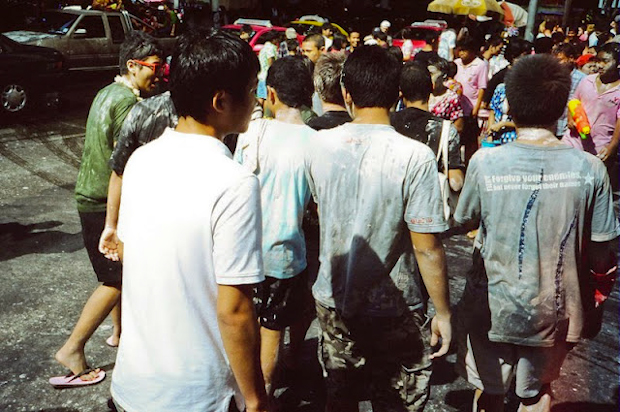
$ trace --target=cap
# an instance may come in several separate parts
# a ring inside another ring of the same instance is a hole
[[[391,23],[389,21],[385,20],[384,20],[380,23],[380,27],[384,27],[388,28],[391,27]]]
[[[297,38],[297,34],[294,28],[290,27],[286,29],[285,34],[286,38],[289,39],[295,39]]]

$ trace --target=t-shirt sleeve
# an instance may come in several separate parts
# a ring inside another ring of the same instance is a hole
[[[110,159],[110,166],[117,175],[122,176],[127,162],[132,153],[139,147],[136,127],[138,123],[137,120],[139,110],[134,105],[127,115],[121,127],[116,144]]]
[[[592,211],[591,240],[595,242],[604,242],[612,240],[620,235],[620,228],[617,217],[614,212],[611,188],[609,178],[603,163],[597,161],[596,175]]]
[[[499,85],[495,90],[492,97],[489,108],[494,111],[497,115],[498,111],[501,115],[502,111],[502,89]]]
[[[480,219],[481,210],[481,201],[479,189],[479,178],[477,157],[474,155],[469,164],[463,188],[462,188],[456,210],[454,214],[454,219],[458,222],[462,224]]]
[[[484,62],[481,66],[478,74],[477,85],[478,85],[478,89],[487,89],[488,79],[489,66],[487,62]]]
[[[314,202],[318,204],[317,197],[316,187],[314,181],[312,173],[312,166],[313,160],[312,156],[313,152],[313,144],[309,143],[305,152],[304,161],[304,171],[312,197]]]
[[[116,143],[120,136],[120,133],[124,122],[130,111],[137,101],[135,98],[124,98],[118,102],[114,109],[112,121],[112,133],[114,143]]]
[[[212,213],[213,237],[213,260],[216,279],[217,283],[223,285],[255,284],[264,280],[261,244],[262,239],[262,224],[259,181],[255,176],[247,176],[225,191],[215,205]]]
[[[405,196],[406,202],[404,218],[410,231],[418,233],[441,233],[448,229],[443,212],[443,204],[439,181],[437,165],[435,158],[431,150],[428,149],[428,158],[423,161],[423,163],[409,171],[405,181]]]

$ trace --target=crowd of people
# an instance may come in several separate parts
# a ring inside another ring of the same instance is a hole
[[[257,56],[243,39],[217,30],[189,30],[180,37],[170,65],[169,91],[149,98],[163,73],[164,55],[153,38],[142,32],[131,33],[121,47],[119,75],[95,97],[87,122],[84,152],[75,192],[86,249],[100,284],[88,300],[72,334],[55,356],[71,373],[49,380],[56,387],[91,385],[105,379],[105,371],[88,367],[83,346],[110,312],[115,326],[107,344],[119,347],[110,391],[117,411],[278,411],[273,391],[304,367],[298,354],[310,323],[317,317],[320,328],[318,355],[325,382],[326,412],[358,411],[358,401],[370,399],[374,411],[422,411],[429,399],[433,360],[457,350],[457,371],[474,386],[473,411],[501,411],[513,380],[522,411],[550,411],[551,387],[566,356],[581,339],[595,336],[602,323],[602,307],[614,284],[617,268],[617,173],[620,102],[620,49],[617,43],[595,45],[596,74],[578,74],[578,45],[562,40],[544,52],[519,37],[490,36],[483,46],[471,34],[454,32],[428,39],[426,48],[398,54],[390,49],[389,21],[368,39],[353,30],[344,43],[328,24],[297,46],[294,33],[271,37]],[[453,227],[476,231],[471,266],[462,300],[450,303],[447,259],[441,239]],[[578,98],[590,123],[590,131],[584,138],[566,102]],[[282,356],[283,334],[289,328],[288,356]],[[434,316],[427,316],[427,299],[434,305]]]

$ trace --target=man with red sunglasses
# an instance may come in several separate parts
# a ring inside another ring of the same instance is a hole
[[[152,93],[158,82],[162,67],[161,63],[162,51],[153,38],[144,33],[136,31],[128,35],[120,50],[120,72],[113,83],[100,90],[92,104],[87,121],[83,156],[77,180],[75,193],[85,246],[100,284],[95,290],[85,305],[81,315],[70,337],[55,355],[57,361],[71,371],[68,375],[51,378],[50,382],[53,386],[60,387],[90,385],[102,381],[105,377],[105,372],[99,369],[91,369],[87,364],[84,351],[85,344],[107,315],[111,313],[114,326],[114,333],[107,341],[110,346],[117,346],[120,335],[120,317],[121,265],[105,258],[98,250],[99,237],[104,229],[108,183],[111,172],[108,162],[122,125],[131,108],[143,95]]]

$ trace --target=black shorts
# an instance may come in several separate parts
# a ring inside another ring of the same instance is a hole
[[[105,225],[106,212],[79,212],[82,229],[82,233],[85,247],[89,256],[92,266],[99,282],[113,284],[117,284],[121,283],[122,275],[122,263],[108,260],[98,249],[99,240]]]
[[[314,303],[308,283],[308,274],[307,269],[292,278],[286,279],[279,279],[267,276],[265,277],[265,281],[258,285],[254,290],[254,302],[256,310],[261,326],[267,329],[279,331],[302,319],[310,311],[314,311]]]

